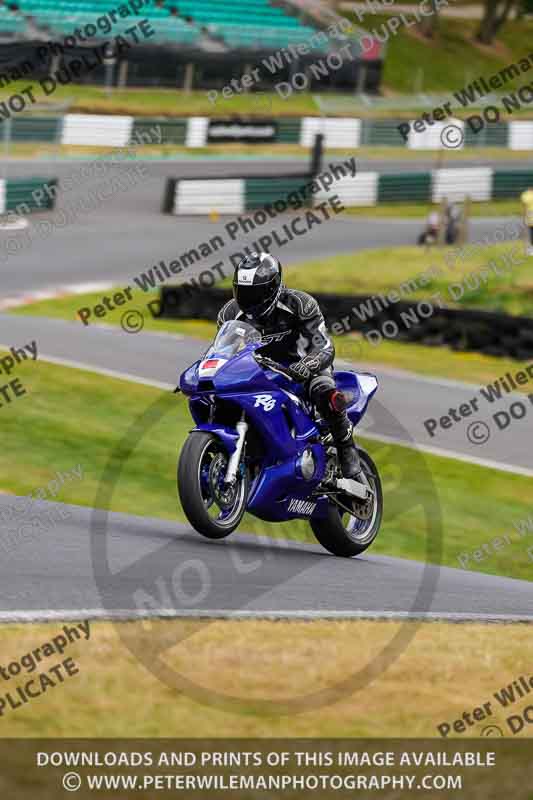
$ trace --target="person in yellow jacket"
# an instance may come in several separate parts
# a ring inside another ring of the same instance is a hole
[[[533,255],[533,188],[529,188],[521,194],[521,199],[524,209],[524,220],[525,224],[529,229],[529,239],[527,245],[527,255]]]

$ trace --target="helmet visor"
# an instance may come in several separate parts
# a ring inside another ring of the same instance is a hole
[[[272,301],[275,294],[275,287],[268,285],[242,285],[234,282],[234,297],[240,308],[247,313],[252,313],[260,311],[267,307]]]

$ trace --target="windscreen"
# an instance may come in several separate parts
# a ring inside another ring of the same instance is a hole
[[[258,342],[262,339],[260,333],[248,323],[235,320],[224,323],[218,332],[216,338],[204,357],[205,358],[215,354],[229,358],[235,355],[239,352],[251,342]]]

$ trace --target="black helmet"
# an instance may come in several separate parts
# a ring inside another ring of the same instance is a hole
[[[254,253],[244,258],[235,269],[233,281],[233,295],[240,308],[247,314],[255,318],[267,316],[273,311],[282,287],[282,272],[281,265],[277,259],[268,253]]]

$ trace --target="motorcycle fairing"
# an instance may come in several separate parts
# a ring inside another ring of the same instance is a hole
[[[355,426],[358,424],[365,413],[370,400],[377,390],[378,386],[378,382],[375,376],[369,373],[356,373],[345,371],[336,371],[334,375],[337,387],[345,395],[347,402],[346,410],[349,418]]]
[[[253,351],[262,345],[253,343],[227,361],[207,380],[202,380],[198,373],[202,358],[181,375],[180,388],[188,396],[191,412],[197,426],[195,430],[210,432],[219,437],[229,453],[234,452],[238,436],[236,429],[220,423],[206,423],[206,411],[214,400],[230,403],[244,412],[247,421],[259,435],[264,445],[264,457],[258,474],[253,476],[248,497],[247,511],[266,521],[280,521],[296,518],[313,519],[325,516],[329,507],[326,495],[310,497],[324,478],[326,463],[325,447],[318,441],[320,431],[303,398],[304,389],[279,373],[261,367],[253,357]],[[355,426],[365,413],[369,401],[377,389],[377,380],[370,374],[342,371],[334,373],[338,388],[344,392],[348,400],[347,414]],[[295,466],[306,449],[312,451],[315,462],[315,471],[311,479],[302,478]],[[210,358],[217,358],[217,351],[209,351]]]

